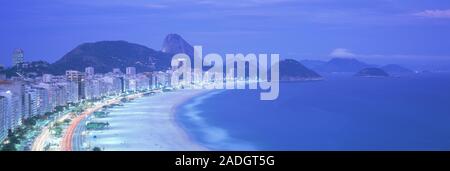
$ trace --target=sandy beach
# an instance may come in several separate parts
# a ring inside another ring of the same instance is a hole
[[[124,106],[119,106],[109,109],[110,115],[105,118],[97,118],[92,120],[97,121],[107,122],[111,125],[108,129],[99,131],[90,131],[86,137],[85,145],[92,147],[99,147],[103,150],[108,151],[161,151],[208,150],[192,141],[186,133],[178,124],[175,120],[175,111],[177,107],[184,102],[194,97],[208,92],[208,90],[179,90],[171,92],[159,93],[154,95],[136,99],[130,102],[125,103]]]

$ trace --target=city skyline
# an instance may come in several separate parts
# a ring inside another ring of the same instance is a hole
[[[450,22],[449,15],[450,4],[446,1],[393,1],[381,0],[365,2],[351,0],[343,1],[324,0],[320,1],[304,1],[282,0],[256,1],[250,0],[239,3],[215,1],[143,1],[74,1],[70,2],[57,0],[38,2],[31,1],[9,2],[2,6],[3,24],[10,27],[1,27],[0,55],[3,56],[0,61],[5,66],[10,66],[13,49],[24,48],[26,61],[44,60],[52,63],[81,43],[108,40],[124,40],[144,45],[160,51],[162,38],[169,33],[179,33],[194,45],[204,45],[206,50],[222,53],[243,52],[276,52],[281,54],[283,58],[328,60],[333,57],[353,57],[372,63],[400,63],[408,65],[443,65],[449,60],[450,52],[445,46],[448,42]],[[205,11],[213,15],[204,15]]]
[[[16,131],[27,120],[45,117],[58,113],[61,109],[70,107],[70,104],[78,104],[85,101],[103,99],[107,96],[111,97],[126,93],[144,91],[169,85],[168,78],[171,74],[167,72],[137,73],[135,67],[127,67],[126,73],[117,72],[120,69],[115,69],[108,73],[104,74],[96,74],[94,67],[87,67],[84,72],[72,70],[67,70],[64,75],[57,75],[45,74],[39,77],[25,78],[21,77],[17,77],[7,80],[0,80],[0,141],[4,141],[9,133],[9,131]]]

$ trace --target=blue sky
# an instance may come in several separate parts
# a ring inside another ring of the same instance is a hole
[[[17,47],[24,49],[26,61],[43,60],[53,62],[81,43],[105,40],[125,40],[160,50],[164,36],[169,33],[178,33],[193,45],[203,45],[204,51],[222,53],[280,53],[282,58],[327,60],[333,57],[354,57],[372,63],[382,64],[391,63],[399,63],[411,66],[435,66],[446,65],[450,67],[450,1],[443,0],[275,0],[132,0],[19,0],[2,2],[0,9],[0,64],[11,65],[11,53]]]

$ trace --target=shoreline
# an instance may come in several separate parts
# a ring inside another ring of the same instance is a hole
[[[187,128],[181,123],[182,122],[177,120],[177,115],[180,108],[187,104],[188,104],[188,102],[194,99],[205,95],[210,93],[215,90],[213,90],[203,89],[202,91],[197,94],[191,96],[182,100],[175,104],[173,105],[171,113],[173,125],[174,123],[178,128],[182,130],[185,137],[186,137],[187,141],[189,141],[196,144],[200,147],[201,147],[200,151],[208,151],[212,150],[208,148],[200,143],[201,142],[196,141],[194,137],[188,133]]]
[[[205,151],[210,150],[203,146],[192,138],[178,121],[176,115],[179,108],[184,104],[190,100],[208,93],[213,90],[199,89],[190,89],[188,90],[180,90],[169,92],[159,93],[151,96],[139,98],[132,102],[125,104],[123,108],[112,108],[108,117],[104,118],[96,118],[97,121],[105,121],[111,124],[110,129],[91,131],[84,141],[92,147],[100,147],[102,150],[111,151]]]

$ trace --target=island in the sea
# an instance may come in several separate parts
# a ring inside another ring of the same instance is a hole
[[[304,66],[304,65],[297,61],[292,59],[284,59],[286,60],[282,60],[279,62],[280,74],[280,81],[301,81],[316,80],[320,80],[323,78],[319,74],[312,70]]]
[[[365,68],[361,70],[355,74],[355,76],[364,77],[388,77],[389,75],[388,73],[383,70],[379,68]]]
[[[409,69],[397,64],[390,64],[380,67],[382,70],[386,71],[389,75],[394,76],[398,76],[414,74],[415,72],[413,70]]]

